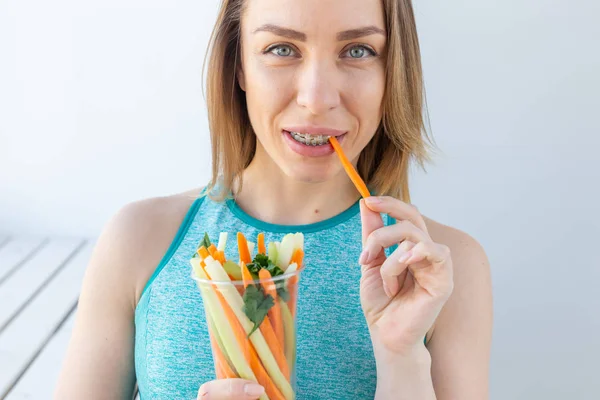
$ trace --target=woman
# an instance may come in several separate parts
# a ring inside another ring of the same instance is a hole
[[[286,232],[304,232],[307,265],[301,279],[298,300],[297,398],[302,399],[444,399],[479,400],[487,397],[491,318],[491,288],[486,255],[473,237],[424,217],[409,203],[408,182],[409,160],[422,163],[428,158],[422,111],[422,80],[418,43],[411,0],[224,0],[214,32],[208,69],[208,100],[213,158],[213,178],[208,187],[168,197],[150,199],[127,205],[110,221],[97,244],[83,284],[76,324],[55,398],[129,399],[137,379],[142,399],[256,399],[265,389],[245,380],[215,380],[208,335],[200,296],[190,276],[189,260],[205,231],[214,237],[221,231],[241,231],[254,238],[261,231],[272,241]],[[373,193],[378,195],[359,202],[359,196],[326,139],[335,135]]]

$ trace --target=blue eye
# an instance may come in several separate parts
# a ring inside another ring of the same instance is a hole
[[[276,46],[269,47],[266,51],[266,53],[270,53],[276,56],[281,57],[288,57],[294,54],[294,51],[290,46],[286,45],[274,45]]]
[[[374,56],[376,55],[375,51],[366,46],[360,45],[351,48],[346,52],[348,53],[350,58],[357,59],[365,58],[368,56]]]

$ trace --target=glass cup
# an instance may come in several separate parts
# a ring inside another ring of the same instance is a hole
[[[296,310],[298,281],[303,268],[267,279],[254,279],[246,285],[241,280],[231,280],[227,274],[218,276],[219,280],[209,279],[209,275],[201,267],[192,274],[203,299],[217,379],[236,378],[251,380],[260,384],[266,389],[260,400],[291,400],[295,398],[296,376],[295,372],[296,352]]]

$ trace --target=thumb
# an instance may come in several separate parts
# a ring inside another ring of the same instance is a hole
[[[360,199],[360,209],[362,228],[362,241],[364,245],[369,235],[374,231],[384,226],[383,220],[381,217],[380,213],[373,211],[366,206],[364,199]]]
[[[235,400],[244,399],[242,400],[258,399],[265,391],[262,386],[250,380],[239,379],[219,379],[207,382],[202,385],[199,390],[197,400]]]

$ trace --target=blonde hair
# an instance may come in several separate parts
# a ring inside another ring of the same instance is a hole
[[[379,195],[389,195],[410,203],[410,196],[408,183],[410,162],[414,161],[423,168],[430,159],[429,152],[434,144],[425,127],[425,100],[419,43],[411,0],[383,0],[386,21],[387,41],[386,86],[383,102],[383,117],[377,132],[360,154],[357,167],[359,173],[373,192]],[[246,106],[245,95],[238,84],[236,71],[239,67],[240,41],[240,22],[246,0],[223,0],[211,37],[208,52],[208,73],[206,77],[206,97],[212,148],[212,179],[207,189],[215,198],[222,199],[231,192],[236,183],[241,186],[241,175],[253,158],[256,147],[256,137],[252,129]],[[218,179],[219,189],[213,194]]]

